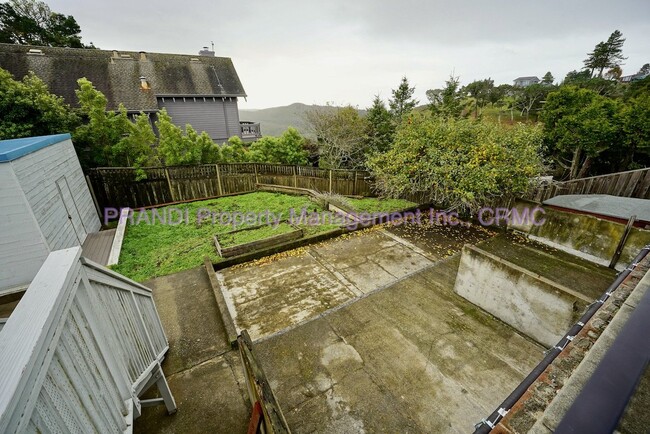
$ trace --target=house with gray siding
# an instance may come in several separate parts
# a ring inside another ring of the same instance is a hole
[[[69,134],[56,135],[0,141],[0,295],[28,285],[34,277],[50,252],[83,244],[89,234],[99,231],[101,224]]]
[[[527,87],[533,84],[537,84],[540,83],[540,79],[538,77],[534,76],[527,76],[523,77],[520,77],[516,78],[513,82],[515,87]]]
[[[190,123],[197,132],[206,131],[215,142],[221,143],[233,136],[238,136],[248,142],[258,139],[261,135],[259,123],[240,121],[237,99],[247,97],[230,57],[215,57],[213,51],[205,49],[197,55],[185,55],[108,50],[44,47],[10,44],[0,44],[0,67],[9,71],[18,81],[31,71],[44,81],[51,92],[62,97],[72,107],[79,106],[75,93],[78,78],[85,77],[107,97],[109,110],[117,110],[120,104],[125,106],[129,114],[147,113],[153,123],[160,109],[165,108],[175,124],[183,128]]]

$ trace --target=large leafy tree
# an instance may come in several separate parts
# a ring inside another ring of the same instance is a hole
[[[74,140],[80,155],[81,162],[85,167],[108,166],[115,166],[138,167],[156,163],[152,147],[155,141],[155,137],[147,114],[141,114],[137,116],[134,123],[129,119],[126,109],[121,104],[117,111],[107,111],[107,99],[101,91],[97,90],[89,80],[83,78],[78,80],[78,88],[75,93],[79,101],[79,113],[85,122],[74,131]]]
[[[524,116],[528,120],[531,114],[536,114],[539,110],[546,96],[551,90],[551,86],[536,83],[516,90],[515,99],[515,105],[520,111],[522,116]]]
[[[22,81],[14,80],[10,73],[0,68],[0,139],[6,139],[64,133],[72,131],[78,125],[79,120],[62,98],[54,95],[49,92],[44,82],[31,73],[24,77]]]
[[[367,143],[367,147],[370,152],[386,152],[391,146],[395,130],[395,126],[392,120],[391,115],[382,99],[377,94],[373,101],[373,105],[367,109],[366,117],[367,123],[367,132],[366,137]]]
[[[159,133],[159,140],[157,149],[159,157],[165,165],[169,166],[180,165],[185,165],[217,162],[221,159],[219,146],[215,144],[206,132],[199,133],[189,124],[185,126],[185,131],[176,125],[172,123],[171,118],[164,108],[158,114],[158,119],[155,123]]]
[[[513,127],[507,127],[496,124],[465,119],[446,119],[425,113],[413,113],[409,122],[403,123],[397,132],[394,145],[389,152],[375,156],[369,161],[369,166],[376,180],[376,184],[382,193],[390,197],[399,197],[406,194],[419,194],[442,206],[474,211],[501,198],[524,193],[530,186],[530,178],[539,174],[542,168],[540,152],[542,142],[541,127],[519,124]]]
[[[466,85],[464,90],[470,97],[474,99],[475,117],[478,117],[480,108],[481,109],[489,102],[491,93],[494,88],[494,84],[493,80],[488,78],[483,80],[477,80]]]
[[[619,170],[625,170],[636,167],[635,157],[643,157],[645,162],[650,154],[650,93],[643,93],[634,98],[630,99],[622,108],[620,115],[622,132],[621,143],[624,154],[621,158],[617,158],[619,165]]]
[[[556,91],[549,94],[540,116],[545,126],[545,140],[551,153],[559,165],[567,169],[569,178],[574,179],[585,175],[593,162],[601,153],[617,145],[620,135],[620,128],[619,117],[620,105],[617,101],[598,94],[594,91],[573,86],[562,86]]]
[[[81,30],[73,16],[53,12],[46,3],[34,0],[11,0],[10,2],[0,4],[0,42],[60,47],[83,48],[94,48],[92,43],[87,47],[82,43],[80,34]]]
[[[308,163],[308,152],[304,149],[305,139],[295,128],[289,127],[280,137],[267,136],[263,137],[252,144],[249,149],[250,153],[248,159],[253,162],[276,163],[285,164],[304,165]]]
[[[412,111],[417,105],[419,101],[413,98],[415,87],[411,87],[407,78],[403,77],[398,88],[391,91],[392,96],[389,100],[389,104],[390,112],[398,125],[401,121],[403,116]]]
[[[339,108],[317,109],[306,112],[305,118],[311,130],[317,138],[320,158],[319,165],[324,168],[338,169],[342,168],[355,169],[364,167],[367,155],[367,142],[366,138],[367,126],[367,120],[359,115],[358,109],[350,106]]]

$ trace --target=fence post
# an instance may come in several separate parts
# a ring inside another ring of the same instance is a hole
[[[165,174],[168,186],[172,200],[172,202],[176,202],[177,200],[174,193],[170,179],[170,178],[167,166],[166,168],[165,166]]]
[[[259,184],[258,173],[258,164],[256,163],[254,163],[255,182],[257,184]]]
[[[293,173],[294,187],[298,188],[297,187],[297,168],[295,164],[292,168],[293,168]]]
[[[354,178],[353,189],[352,193],[353,195],[357,195],[357,181],[358,173],[355,169],[354,174]]]
[[[329,193],[332,194],[332,171],[333,170],[329,169]]]
[[[628,237],[636,220],[636,215],[632,215],[629,219],[627,223],[623,233],[612,258],[609,265],[609,268],[614,269],[621,255],[626,243]]]
[[[94,204],[98,215],[100,219],[103,223],[103,217],[101,212],[100,209],[94,189],[90,178],[88,174],[85,177]]]
[[[223,196],[223,191],[220,174],[219,164],[215,164],[217,178],[218,190],[219,196]]]

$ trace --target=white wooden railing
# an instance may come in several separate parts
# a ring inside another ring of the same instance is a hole
[[[141,407],[164,403],[170,413],[176,412],[176,405],[168,387],[160,365],[168,349],[168,343],[149,289],[82,257],[80,246],[51,253],[0,332],[0,433],[31,432],[112,433],[131,432],[133,419],[139,416]],[[142,401],[139,396],[156,383],[162,398]]]

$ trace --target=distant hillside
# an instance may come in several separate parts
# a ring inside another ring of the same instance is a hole
[[[290,126],[294,127],[304,135],[310,136],[307,126],[303,117],[307,111],[317,109],[332,110],[337,108],[332,106],[308,105],[301,103],[294,103],[288,106],[275,107],[257,110],[239,109],[240,120],[245,121],[261,122],[261,130],[263,135],[270,135],[277,136],[281,134]],[[360,114],[366,114],[361,109]]]

